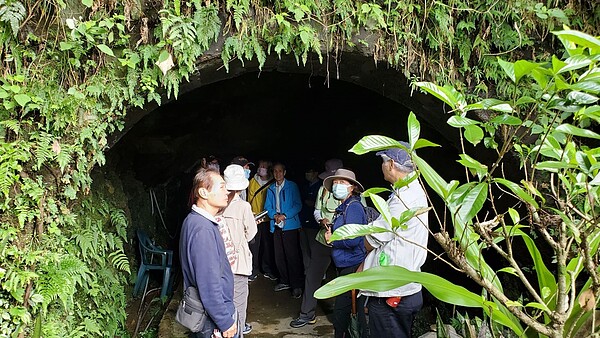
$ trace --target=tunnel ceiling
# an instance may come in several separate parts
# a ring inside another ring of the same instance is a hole
[[[410,110],[406,106],[356,84],[329,78],[329,84],[323,76],[300,73],[285,73],[275,70],[259,72],[245,72],[237,77],[198,87],[183,94],[177,99],[144,114],[119,140],[109,152],[109,161],[117,161],[121,167],[133,170],[137,179],[149,186],[163,184],[183,172],[192,171],[202,156],[217,155],[226,165],[233,156],[241,154],[254,161],[264,157],[288,163],[288,174],[301,174],[309,163],[317,163],[317,168],[321,170],[324,160],[331,157],[341,157],[347,167],[371,173],[362,180],[367,186],[382,185],[379,162],[373,154],[359,155],[347,152],[362,136],[373,134],[385,135],[397,139],[406,139],[406,119]],[[440,162],[440,168],[449,168],[443,161],[455,161],[457,155],[448,156],[449,138],[425,121],[421,121],[422,137],[446,145],[441,149],[431,149],[421,154],[424,158]]]

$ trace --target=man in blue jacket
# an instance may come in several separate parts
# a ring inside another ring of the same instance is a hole
[[[237,337],[237,316],[233,301],[233,276],[229,261],[227,257],[223,240],[215,216],[219,210],[228,205],[228,193],[223,178],[215,169],[200,169],[194,177],[192,194],[194,202],[192,209],[183,222],[180,238],[180,257],[184,280],[184,289],[190,286],[195,286],[198,290],[200,298],[209,317],[204,327],[194,337],[211,338],[215,331],[221,332],[222,337]]]
[[[282,163],[276,163],[273,167],[273,174],[275,182],[268,187],[264,209],[268,211],[268,215],[270,219],[270,230],[274,238],[274,245],[275,261],[280,277],[279,283],[274,288],[275,291],[280,291],[292,288],[292,297],[299,298],[302,296],[302,289],[304,285],[304,271],[301,252],[299,242],[299,233],[301,226],[299,214],[302,208],[302,202],[300,193],[297,184],[284,178],[287,171]]]

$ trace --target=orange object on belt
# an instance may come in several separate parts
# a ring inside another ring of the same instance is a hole
[[[386,299],[386,302],[390,307],[395,308],[397,307],[400,302],[402,297],[398,296],[399,297],[390,297]]]

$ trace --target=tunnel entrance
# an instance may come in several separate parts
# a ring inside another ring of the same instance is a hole
[[[263,158],[284,162],[287,166],[287,178],[302,184],[304,180],[304,170],[311,165],[322,171],[325,160],[334,157],[342,159],[345,166],[354,170],[364,187],[388,186],[381,174],[379,159],[372,153],[359,156],[347,151],[362,137],[368,135],[384,135],[399,140],[407,140],[406,120],[410,110],[404,105],[355,84],[308,74],[273,72],[254,72],[197,88],[147,114],[128,131],[108,152],[108,162],[112,162],[121,177],[128,177],[146,189],[159,188],[168,200],[168,227],[174,233],[187,213],[187,201],[193,171],[198,167],[201,158],[213,155],[221,160],[221,171],[236,155],[243,155],[253,162]],[[422,120],[416,112],[421,124],[421,137],[442,145],[442,147],[424,149],[418,153],[448,180],[458,177],[462,167],[456,165],[457,153],[451,142],[452,137]]]
[[[388,187],[381,174],[380,160],[372,153],[359,156],[347,151],[363,136],[376,134],[388,136],[398,140],[407,140],[406,120],[410,111],[407,106],[361,86],[349,82],[330,79],[329,84],[323,76],[272,71],[246,73],[237,77],[196,88],[146,114],[120,138],[107,154],[107,162],[122,181],[126,191],[133,228],[144,227],[160,243],[177,253],[179,228],[188,212],[188,198],[192,178],[201,158],[213,155],[221,159],[221,171],[236,155],[243,155],[253,162],[265,158],[287,164],[287,178],[301,185],[304,183],[304,170],[311,165],[323,170],[325,160],[334,157],[342,159],[345,166],[354,170],[359,181],[366,187]],[[439,148],[427,148],[418,153],[448,180],[457,178],[461,170],[456,161],[457,153],[448,136],[415,114],[421,122],[421,137],[443,146]],[[440,272],[444,269],[430,257],[422,270]],[[432,238],[429,245],[434,252],[441,252]],[[150,192],[154,192],[154,198],[149,198]]]

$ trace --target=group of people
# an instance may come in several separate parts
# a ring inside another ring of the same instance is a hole
[[[305,173],[306,182],[300,185],[286,178],[286,166],[282,163],[263,160],[257,162],[255,175],[250,178],[252,162],[239,155],[221,173],[218,161],[205,161],[195,175],[190,199],[192,208],[182,225],[180,240],[180,255],[185,287],[196,286],[209,318],[204,328],[194,335],[198,337],[242,337],[253,329],[246,321],[248,294],[248,284],[260,275],[277,282],[273,291],[290,290],[292,297],[302,298],[299,316],[291,321],[290,327],[297,328],[316,323],[317,301],[313,294],[322,284],[329,266],[333,261],[338,277],[382,265],[396,265],[418,272],[426,259],[428,234],[428,214],[423,213],[410,219],[406,225],[393,232],[380,233],[343,240],[331,241],[332,234],[347,224],[367,224],[366,203],[361,194],[365,189],[352,170],[344,168],[341,159],[331,159],[325,162],[325,171],[320,173],[314,168],[308,168]],[[334,303],[333,322],[336,337],[349,337],[350,314],[355,311],[361,325],[361,337],[410,337],[413,320],[423,303],[420,283],[410,283],[398,288],[383,292],[355,290],[337,296]],[[426,195],[417,179],[394,191],[387,200],[391,216],[397,218],[406,210],[417,207],[424,208],[428,205]],[[392,185],[413,172],[415,168],[407,152],[397,147],[376,153],[382,158],[381,168],[384,179]],[[393,229],[382,216],[371,222],[376,226]]]

